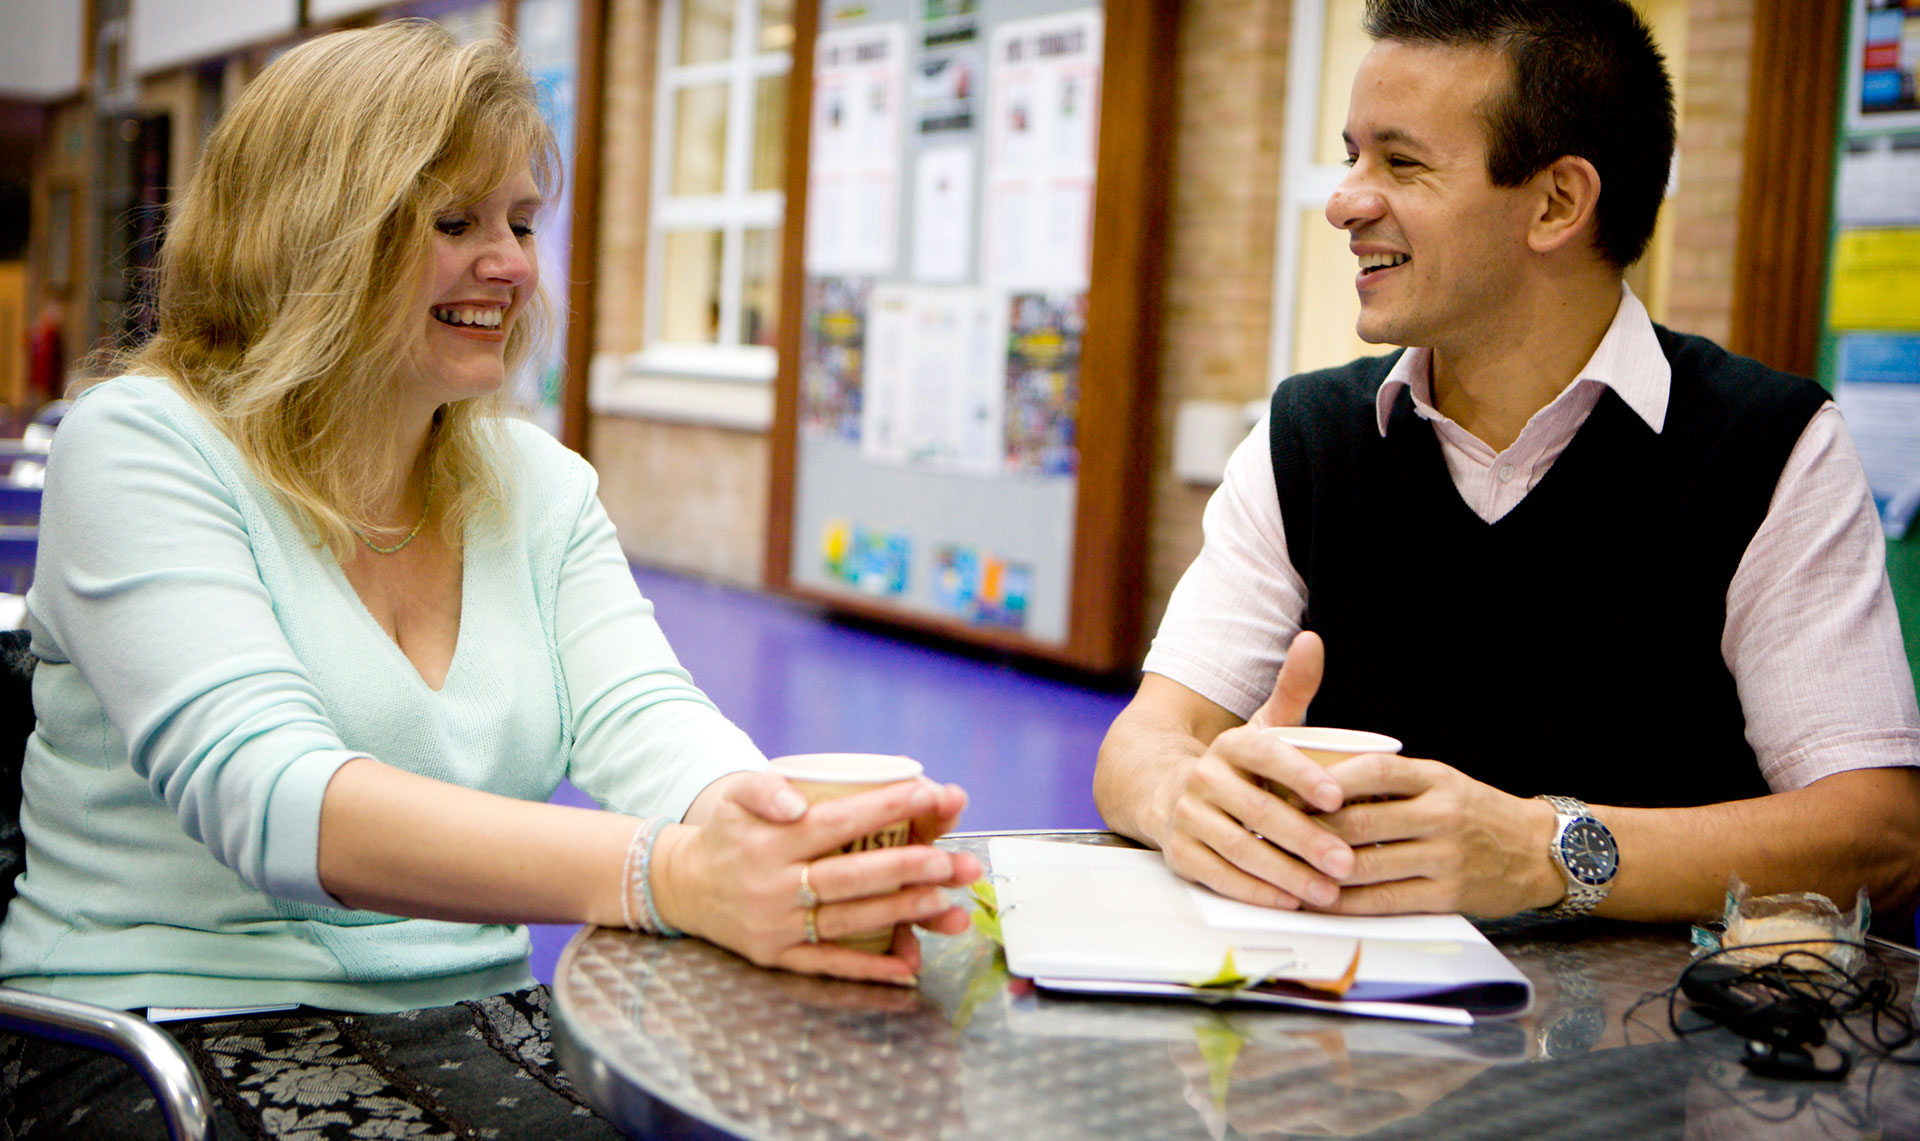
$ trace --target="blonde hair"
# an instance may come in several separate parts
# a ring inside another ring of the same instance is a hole
[[[429,270],[434,218],[478,199],[528,167],[546,195],[560,168],[553,136],[539,114],[534,85],[510,44],[493,38],[462,46],[438,24],[409,20],[322,36],[290,50],[253,81],[213,134],[169,225],[159,267],[158,334],[121,364],[123,371],[164,375],[184,391],[236,444],[256,473],[339,555],[354,547],[354,532],[378,530],[373,511],[411,471],[392,450],[390,417],[400,376],[421,338],[420,284]],[[444,405],[436,418],[431,471],[443,534],[457,539],[470,519],[504,520],[510,486],[501,467],[501,393]],[[510,376],[547,339],[551,305],[539,289],[517,317],[504,346]]]

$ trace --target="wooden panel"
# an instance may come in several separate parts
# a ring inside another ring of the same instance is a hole
[[[26,344],[29,321],[26,264],[20,261],[0,262],[0,401],[17,408],[25,402],[27,362]]]
[[[1173,85],[1169,84],[1178,12],[1172,0],[1112,0],[1107,4],[1088,325],[1083,344],[1079,482],[1067,658],[1097,672],[1113,672],[1137,666],[1146,565],[1152,445],[1159,350],[1159,303],[1163,280],[1164,229],[1173,116]]]
[[[773,589],[790,589],[801,358],[805,321],[805,220],[807,216],[814,53],[820,6],[818,0],[796,0],[794,7],[794,37],[788,93],[788,116],[779,314],[776,344],[778,359],[771,440],[768,535],[764,559],[764,580]]]
[[[1755,6],[1746,150],[1736,251],[1730,348],[1776,368],[1807,376],[1814,375],[1822,317],[1820,309],[1825,270],[1835,125],[1841,69],[1845,50],[1846,0],[1758,0]]]
[[[561,442],[584,456],[589,448],[588,376],[594,349],[595,319],[594,283],[598,275],[601,130],[604,101],[604,33],[607,0],[580,0],[577,57],[575,160],[569,279],[564,303],[569,307],[561,411]]]

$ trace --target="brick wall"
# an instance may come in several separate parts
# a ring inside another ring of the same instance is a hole
[[[606,14],[602,130],[598,277],[595,282],[595,351],[629,353],[644,348],[642,299],[644,295],[648,190],[650,182],[657,15],[655,0],[610,0]]]
[[[1680,163],[1677,191],[1667,206],[1673,228],[1673,248],[1666,320],[1672,327],[1725,342],[1731,329],[1732,284],[1745,136],[1754,0],[1689,0],[1685,60],[1673,64],[1684,93],[1679,136]]]
[[[605,415],[592,420],[592,459],[601,477],[600,494],[630,559],[751,587],[760,584],[767,513],[770,450],[765,436],[725,429]]]
[[[745,585],[760,584],[768,499],[769,446],[763,434],[615,416],[592,416],[589,422],[589,454],[600,474],[602,498],[628,556],[636,561]],[[610,0],[606,29],[606,98],[603,131],[599,272],[595,285],[595,352],[627,354],[644,348],[645,276],[658,15],[655,0]]]
[[[1287,0],[1207,0],[1182,5],[1175,76],[1179,86],[1163,308],[1160,404],[1153,460],[1153,497],[1144,630],[1157,627],[1169,591],[1200,548],[1200,516],[1211,489],[1184,484],[1171,474],[1169,448],[1174,411],[1184,399],[1253,400],[1265,393],[1284,118],[1285,69],[1290,12]]]

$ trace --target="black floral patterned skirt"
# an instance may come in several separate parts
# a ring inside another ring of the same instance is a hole
[[[223,1140],[257,1138],[332,1141],[336,1139],[617,1139],[621,1134],[588,1107],[553,1060],[546,987],[535,988],[451,1006],[386,1015],[303,1012],[163,1025],[185,1048],[214,1096],[216,1135]],[[112,1056],[55,1043],[0,1033],[0,1137],[7,1141],[165,1138],[165,1130],[147,1086],[132,1069]]]

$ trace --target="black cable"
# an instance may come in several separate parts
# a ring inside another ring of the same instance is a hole
[[[1744,969],[1726,961],[1737,948],[1703,955],[1680,973],[1682,981],[1717,964],[1724,977],[1769,993],[1782,987],[1804,1009],[1815,1012],[1819,1036],[1825,1037],[1827,1023],[1837,1024],[1862,1056],[1857,1066],[1847,1050],[1743,1040],[1743,1056],[1734,1059],[1696,1039],[1699,1032],[1720,1025],[1692,1006],[1682,1007],[1679,1000],[1685,993],[1681,983],[1642,995],[1621,1014],[1623,1041],[1631,1046],[1636,1025],[1661,1037],[1654,1022],[1642,1014],[1649,1005],[1665,1000],[1669,1033],[1685,1048],[1687,1065],[1703,1089],[1712,1091],[1726,1105],[1765,1123],[1797,1120],[1809,1112],[1833,1128],[1860,1130],[1871,1125],[1874,1094],[1883,1067],[1920,1065],[1920,1056],[1894,1053],[1916,1040],[1915,1021],[1899,1000],[1899,988],[1884,959],[1872,950],[1860,969],[1849,974],[1826,956],[1806,952],[1802,941],[1767,945],[1784,950],[1785,963]],[[1822,1081],[1771,1079],[1850,1078],[1821,1095]],[[1749,1072],[1747,1083],[1730,1083],[1725,1069],[1737,1061],[1733,1073]],[[1865,1017],[1867,1025],[1858,1029],[1847,1020]],[[1793,1066],[1781,1066],[1782,1057],[1791,1057]],[[1748,1059],[1762,1056],[1761,1066]]]
[[[1773,1057],[1768,1051],[1806,1051],[1827,1041],[1826,1026],[1835,1025],[1865,1055],[1901,1065],[1920,1065],[1920,1055],[1895,1053],[1920,1038],[1912,1014],[1898,1003],[1898,985],[1882,959],[1869,948],[1859,973],[1849,973],[1830,957],[1806,949],[1807,939],[1714,950],[1692,959],[1673,986],[1641,996],[1622,1016],[1623,1025],[1648,1003],[1666,999],[1669,1030],[1679,1039],[1716,1026],[1725,1026],[1762,1047],[1754,1056],[1764,1060]],[[1780,948],[1779,960],[1743,968],[1727,961],[1743,951]],[[1684,994],[1702,1022],[1684,1026],[1678,1001]],[[1868,1019],[1865,1035],[1850,1022],[1860,1015]],[[1797,1076],[1841,1076],[1831,1072],[1812,1072]],[[1765,1065],[1748,1065],[1765,1073]]]

